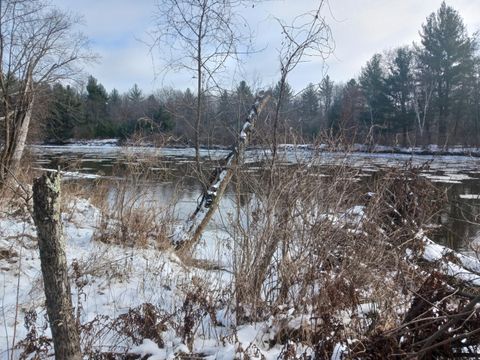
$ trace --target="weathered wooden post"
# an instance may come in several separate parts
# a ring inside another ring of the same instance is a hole
[[[68,273],[61,217],[60,200],[60,187],[61,179],[58,171],[44,175],[34,180],[33,189],[34,221],[37,229],[42,273],[43,277],[47,311],[53,339],[56,360],[78,360],[82,359],[80,348],[79,335],[73,315],[70,286],[68,280]]]

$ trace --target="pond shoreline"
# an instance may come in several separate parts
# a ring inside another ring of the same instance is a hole
[[[480,157],[480,147],[470,147],[455,145],[447,147],[443,147],[433,144],[421,146],[402,147],[398,146],[374,145],[356,144],[350,145],[332,146],[325,144],[279,144],[277,148],[280,150],[306,150],[323,152],[342,153],[390,154],[414,155],[429,156],[453,156]],[[124,141],[117,139],[101,139],[97,140],[85,140],[69,141],[61,143],[36,143],[28,145],[31,147],[64,147],[68,148],[77,146],[88,147],[148,148],[169,149],[193,149],[193,146],[186,144],[166,144],[163,146],[157,146],[153,143],[147,142],[139,143]],[[233,146],[215,145],[201,145],[200,149],[204,151],[213,150],[231,150]],[[248,150],[268,150],[268,148],[255,145],[249,145]]]

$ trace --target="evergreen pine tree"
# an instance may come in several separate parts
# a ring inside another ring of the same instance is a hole
[[[413,75],[413,52],[407,47],[402,47],[395,50],[394,54],[394,58],[390,67],[389,75],[387,79],[387,84],[394,109],[392,123],[393,131],[397,132],[401,130],[402,136],[402,145],[407,147],[407,134],[413,123],[415,117],[411,103],[412,104],[414,80]]]
[[[382,56],[379,54],[375,54],[362,70],[359,81],[366,103],[366,107],[362,116],[363,124],[367,129],[367,133],[373,136],[381,128],[384,132],[391,129],[390,117],[391,115],[391,104],[387,95],[386,78],[384,70],[382,66]],[[376,141],[378,140],[373,138],[368,141]]]
[[[459,101],[461,93],[458,89],[473,74],[474,60],[474,54],[476,46],[475,40],[468,35],[462,19],[456,10],[442,2],[441,6],[437,12],[432,14],[427,18],[427,22],[423,25],[420,33],[421,39],[421,47],[417,48],[419,59],[425,67],[431,74],[434,79],[435,87],[435,102],[437,113],[437,144],[442,145],[447,145],[447,129],[452,126],[456,126],[455,120],[450,117],[454,103]]]

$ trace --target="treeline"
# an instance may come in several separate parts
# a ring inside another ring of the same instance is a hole
[[[335,133],[344,133],[348,137],[356,136],[370,143],[379,143],[409,145],[414,144],[436,144],[446,146],[454,144],[469,145],[480,145],[480,59],[478,55],[477,34],[470,37],[458,12],[443,2],[439,10],[429,16],[420,30],[420,43],[402,47],[380,54],[375,54],[362,69],[360,76],[337,88],[334,101],[329,113],[329,126]]]
[[[71,139],[89,139],[112,138],[128,139],[133,136],[144,138],[161,134],[167,134],[181,144],[192,145],[195,132],[193,124],[197,109],[197,96],[189,88],[184,91],[172,89],[163,89],[146,96],[135,84],[127,93],[120,94],[115,88],[109,92],[95,77],[89,77],[86,88],[80,90],[73,87],[56,84],[47,91],[47,104],[40,139],[50,143],[62,143]],[[243,123],[244,117],[250,108],[254,99],[254,90],[244,81],[240,81],[233,90],[223,90],[218,93],[205,93],[201,98],[202,126],[200,132],[201,142],[206,145],[229,145],[237,135]],[[296,97],[292,89],[287,83],[281,108],[282,128],[290,128],[290,134],[302,134],[305,139],[312,140],[325,126],[325,120],[333,99],[333,82],[326,76],[319,88],[311,84]],[[276,99],[279,93],[279,84],[266,90],[271,92],[274,99],[270,104],[270,111],[274,110]],[[259,128],[268,132],[268,119],[266,124],[259,124]],[[290,140],[291,136],[285,136],[282,141]]]
[[[477,46],[477,35],[469,36],[462,19],[456,10],[442,2],[440,9],[428,17],[420,30],[420,43],[405,46],[374,55],[361,70],[360,75],[344,84],[335,82],[327,75],[316,84],[312,83],[296,94],[287,83],[280,110],[282,137],[278,140],[285,143],[300,138],[306,141],[314,141],[319,134],[334,136],[350,142],[409,146],[435,143],[441,146],[457,144],[475,146],[480,145],[480,59]],[[184,144],[191,144],[195,134],[194,121],[198,107],[197,95],[189,90],[163,89],[146,97],[136,84],[126,94],[121,94],[115,89],[108,93],[96,79],[90,76],[85,90],[80,91],[57,84],[50,91],[50,104],[44,128],[44,139],[50,141],[64,141],[71,138],[104,138],[109,137],[128,138],[135,134],[146,136],[165,133]],[[235,88],[203,93],[200,107],[202,124],[199,136],[202,144],[230,144],[254,98],[253,89],[242,80]],[[271,105],[271,112],[279,92],[279,84],[271,88],[274,100]],[[268,133],[268,115],[264,124],[257,124]]]
[[[152,95],[145,96],[136,84],[126,94],[121,94],[114,88],[109,94],[104,87],[93,77],[89,77],[85,91],[79,91],[73,87],[56,84],[47,91],[48,104],[42,134],[44,141],[57,143],[72,139],[117,138],[126,139],[138,132],[148,135],[164,131],[171,131],[174,127],[172,118],[161,103],[158,98]]]

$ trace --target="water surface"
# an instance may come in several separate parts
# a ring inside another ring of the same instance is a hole
[[[314,166],[325,167],[344,165],[359,170],[359,176],[367,178],[390,167],[403,167],[408,162],[414,166],[429,165],[421,174],[445,189],[448,195],[448,202],[443,213],[439,216],[438,221],[444,227],[437,233],[437,240],[457,250],[469,251],[472,245],[480,241],[480,158],[464,156],[432,155],[385,154],[324,152],[318,153],[306,147],[302,148],[284,147],[280,153],[282,161],[285,165],[313,160]],[[147,187],[154,195],[151,200],[166,204],[174,195],[179,201],[177,208],[179,216],[184,217],[194,208],[201,194],[201,188],[194,163],[195,152],[193,148],[168,148],[77,145],[64,146],[31,146],[30,151],[34,154],[36,168],[49,169],[60,168],[66,172],[66,178],[75,181],[98,178],[117,180],[127,171],[149,171],[152,175]],[[247,171],[255,172],[259,170],[259,163],[269,155],[269,150],[255,149],[246,152]],[[230,152],[228,150],[209,150],[203,149],[200,153],[205,162],[206,173]],[[231,202],[227,196],[226,203]]]

